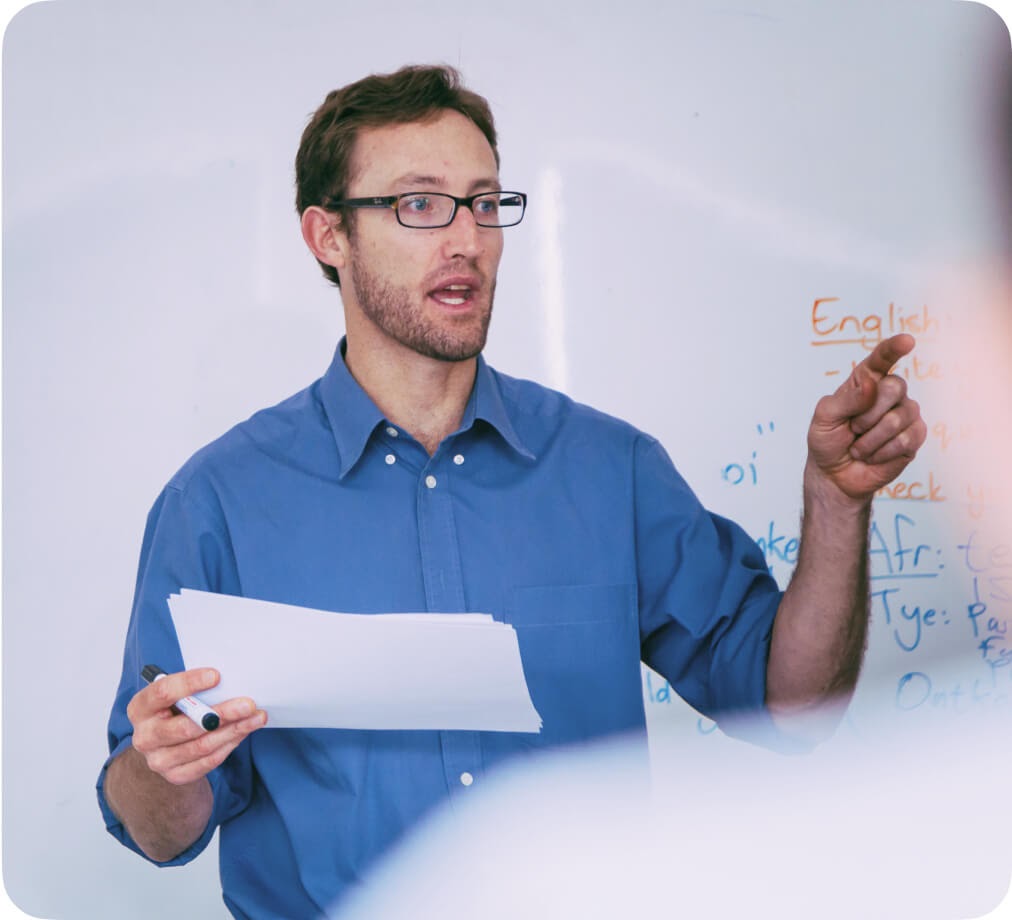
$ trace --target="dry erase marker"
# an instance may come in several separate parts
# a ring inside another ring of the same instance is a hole
[[[209,706],[194,696],[188,696],[179,700],[174,704],[177,709],[207,731],[212,731],[220,725],[220,718]],[[142,676],[148,683],[152,683],[167,676],[165,672],[157,666],[148,664],[142,668]]]

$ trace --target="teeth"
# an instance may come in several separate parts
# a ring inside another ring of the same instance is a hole
[[[451,296],[451,292],[465,292],[469,295],[471,291],[470,286],[465,284],[450,284],[439,290],[435,295],[439,301],[447,305],[464,305],[467,301],[467,296]]]

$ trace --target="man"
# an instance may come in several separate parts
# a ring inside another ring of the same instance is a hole
[[[926,435],[917,407],[888,369],[914,346],[908,335],[883,342],[836,393],[819,401],[810,430],[801,554],[793,582],[781,597],[756,546],[737,526],[702,509],[655,439],[553,392],[497,373],[482,360],[505,227],[520,220],[526,198],[500,186],[495,129],[485,100],[462,88],[449,68],[407,68],[391,75],[370,77],[330,94],[307,126],[297,158],[297,202],[306,243],[343,296],[347,334],[324,377],[291,399],[253,416],[191,458],[164,490],[148,519],[120,689],[110,722],[111,757],[98,784],[109,830],[154,861],[175,865],[195,857],[219,826],[224,899],[235,917],[316,917],[337,899],[401,833],[438,802],[461,795],[498,761],[528,750],[644,729],[640,658],[664,674],[689,703],[733,728],[738,714],[781,720],[848,697],[859,672],[867,614],[866,544],[871,497],[907,465]],[[216,684],[213,669],[184,670],[165,598],[183,586],[342,611],[482,611],[515,625],[533,700],[545,723],[541,734],[263,729],[268,717],[246,698],[219,704],[222,727],[206,733],[170,708],[176,700]],[[149,661],[174,673],[148,687],[139,674]]]

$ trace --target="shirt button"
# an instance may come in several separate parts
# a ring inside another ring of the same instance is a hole
[[[392,437],[398,437],[399,433],[397,429],[392,426],[388,426],[385,430],[388,435]]]
[[[460,776],[460,781],[463,786],[467,787],[471,785],[474,781],[473,775],[469,772],[463,772]]]
[[[385,457],[385,461],[387,465],[392,465],[396,462],[396,458],[394,454],[387,454]]]
[[[453,463],[459,466],[463,464],[465,460],[464,455],[458,454],[453,457]]]
[[[436,488],[437,482],[436,477],[432,475],[428,475],[425,480],[425,485],[430,489]]]

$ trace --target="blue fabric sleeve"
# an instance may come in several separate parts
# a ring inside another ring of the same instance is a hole
[[[227,531],[213,488],[190,481],[185,489],[170,485],[162,492],[150,512],[143,539],[133,607],[127,633],[121,679],[108,724],[109,757],[104,764],[97,783],[98,802],[109,831],[126,846],[144,855],[108,806],[103,787],[108,764],[132,742],[132,727],[125,711],[130,700],[145,684],[140,674],[144,664],[156,664],[169,673],[184,669],[182,657],[167,603],[168,596],[183,587],[236,594],[241,590]],[[179,856],[159,865],[181,865],[193,859],[206,847],[218,825],[246,808],[251,794],[251,769],[247,741],[243,742],[219,767],[207,774],[214,796],[213,814],[199,839]],[[213,662],[194,663],[213,666]]]
[[[765,707],[766,667],[773,622],[782,595],[756,543],[738,525],[705,509],[677,471],[662,446],[651,438],[640,438],[635,451],[635,503],[642,660],[667,679],[678,694],[697,711],[717,721],[727,734],[750,735],[774,730]]]

